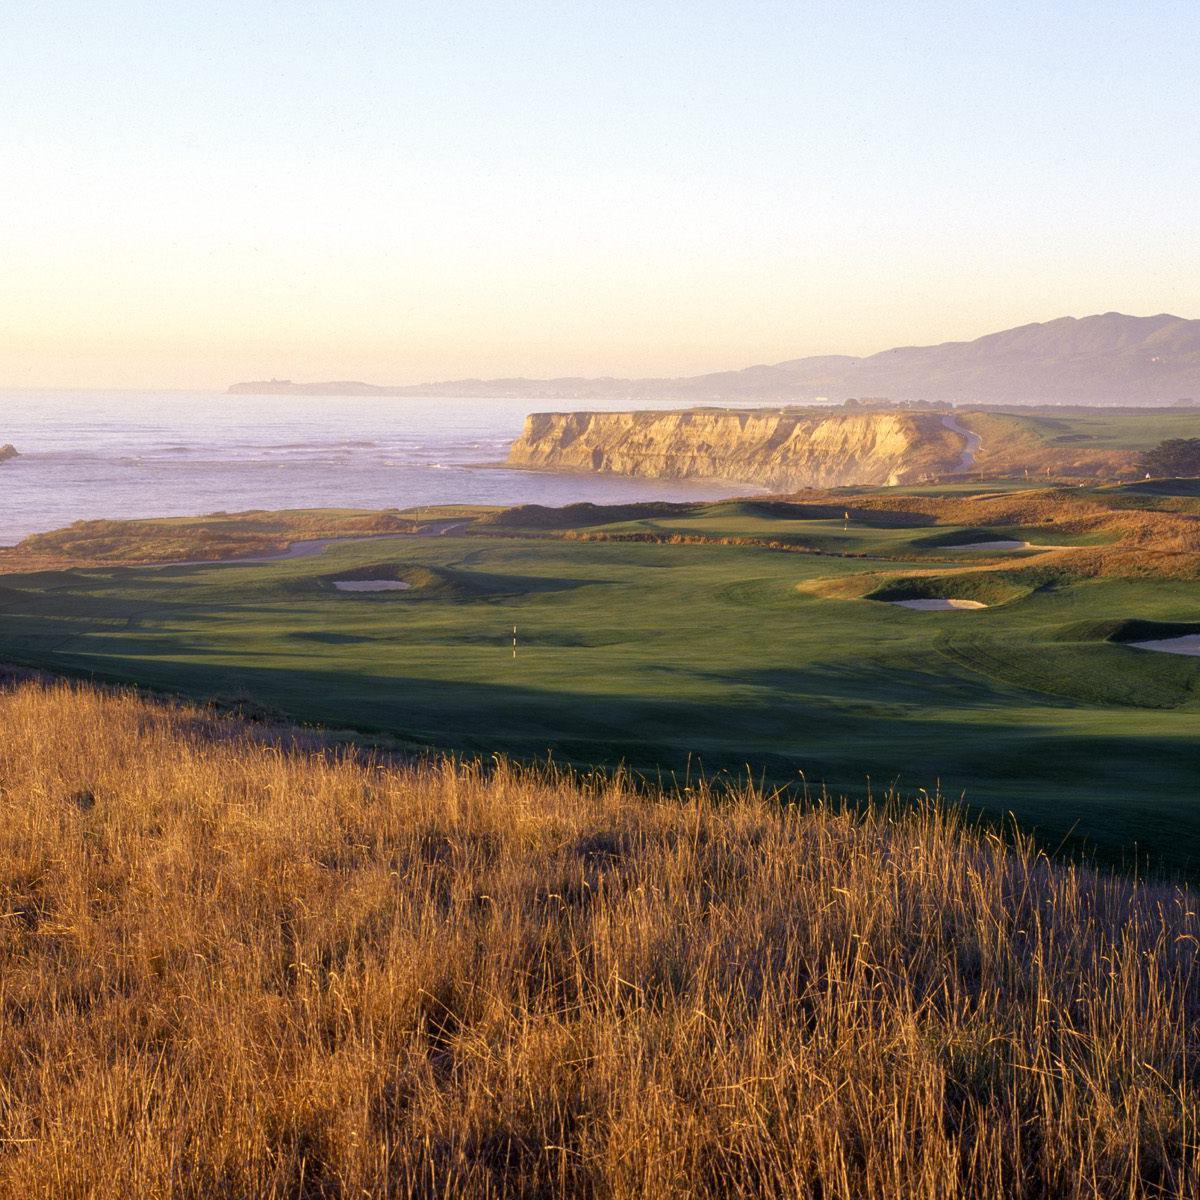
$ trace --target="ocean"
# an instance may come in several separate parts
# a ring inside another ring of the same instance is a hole
[[[401,507],[454,503],[559,505],[579,501],[610,503],[644,499],[675,500],[715,498],[748,491],[722,485],[510,470],[502,465],[510,442],[519,434],[526,414],[536,408],[623,408],[622,403],[548,404],[524,400],[249,396],[186,392],[0,391],[0,445],[12,442],[21,456],[0,464],[0,545],[10,545],[32,533],[58,528],[82,519],[146,517],[302,507]],[[679,404],[638,402],[637,408],[679,408]]]

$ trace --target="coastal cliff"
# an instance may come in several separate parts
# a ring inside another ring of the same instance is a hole
[[[0,463],[19,456],[18,452],[12,444],[4,444],[0,446]]]
[[[969,467],[970,440],[964,432],[949,426],[941,414],[929,412],[870,412],[850,414],[798,409],[749,410],[692,409],[679,411],[536,413],[527,417],[523,433],[511,447],[507,463],[521,468],[618,473],[631,476],[670,479],[717,479],[781,489],[915,483]]]

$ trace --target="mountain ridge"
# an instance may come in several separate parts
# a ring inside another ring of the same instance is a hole
[[[986,334],[973,340],[891,348],[867,356],[819,355],[694,376],[623,379],[610,376],[589,377],[466,379],[392,387],[353,381],[307,383],[279,380],[238,383],[229,388],[230,394],[264,394],[441,397],[504,397],[537,400],[639,400],[804,402],[866,398],[908,401],[1026,404],[1048,403],[1149,404],[1200,398],[1200,321],[1162,313],[1142,318],[1111,312],[1079,318],[1063,317]]]

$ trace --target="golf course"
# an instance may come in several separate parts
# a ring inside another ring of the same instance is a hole
[[[746,774],[809,796],[941,793],[1003,823],[1009,813],[1049,849],[1078,845],[1107,860],[1191,874],[1200,860],[1200,657],[1141,649],[1135,643],[1200,633],[1200,587],[1185,569],[1103,557],[1119,534],[1099,520],[1065,517],[1033,526],[947,522],[967,501],[900,497],[872,509],[869,496],[814,503],[741,502],[614,509],[455,510],[455,522],[428,510],[404,532],[307,543],[284,557],[243,562],[83,566],[0,575],[0,661],[116,683],[133,684],[362,735],[398,751],[441,750],[627,769],[654,779]],[[1113,520],[1192,519],[1129,511],[1126,493],[1113,493]]]

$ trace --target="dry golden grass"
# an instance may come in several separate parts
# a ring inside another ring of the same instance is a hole
[[[0,1194],[6,1197],[706,1197],[933,1198],[1194,1196],[1200,1191],[1197,921],[1189,896],[1058,866],[927,806],[854,815],[831,806],[784,810],[751,790],[720,804],[712,796],[644,797],[620,782],[437,762],[410,768],[377,766],[138,696],[24,682],[0,692],[0,912]]]
[[[1200,577],[1200,517],[1193,514],[1125,506],[1115,507],[1092,495],[1079,495],[1070,489],[1055,488],[1004,493],[983,493],[954,496],[896,495],[883,491],[853,495],[850,508],[853,519],[892,519],[902,523],[918,517],[932,526],[953,526],[1040,529],[1047,535],[1085,535],[1096,539],[1095,544],[1076,547],[1056,560],[1065,575],[1194,578]],[[827,495],[817,492],[800,492],[787,499],[804,507]],[[1017,569],[1043,563],[1027,559],[1016,565]]]
[[[830,493],[815,489],[777,498],[757,497],[751,502],[769,515],[819,519],[839,518],[847,510],[855,522],[881,526],[953,526],[1039,529],[1047,535],[1085,535],[1095,542],[1054,549],[1015,561],[1001,554],[992,559],[1006,570],[1040,570],[1053,565],[1066,579],[1099,576],[1200,578],[1200,515],[1113,503],[1074,490],[1055,487],[1003,493],[987,492],[952,496],[896,494],[892,489],[857,493],[830,504]],[[491,535],[559,537],[573,541],[754,546],[775,551],[852,558],[880,557],[852,550],[832,551],[769,537],[644,530],[619,532],[586,528],[589,523],[600,523],[606,510],[589,504],[558,510],[527,506],[490,513],[479,525]],[[689,505],[649,504],[612,507],[609,518],[613,521],[688,514]],[[917,557],[895,549],[886,556],[895,560]],[[993,566],[974,566],[963,570],[992,570]]]
[[[413,517],[386,510],[295,509],[274,512],[258,511],[190,517],[78,521],[63,529],[31,535],[14,547],[0,547],[0,574],[18,572],[120,564],[166,563],[184,560],[215,561],[281,552],[297,540],[418,532],[420,525]]]

